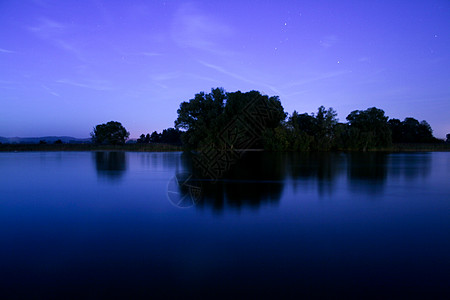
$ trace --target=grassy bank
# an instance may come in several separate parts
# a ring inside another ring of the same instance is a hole
[[[0,151],[6,152],[27,151],[125,151],[148,152],[157,152],[176,151],[180,151],[183,149],[179,146],[175,146],[166,144],[159,144],[136,144],[114,145],[106,145],[84,144],[0,144]]]

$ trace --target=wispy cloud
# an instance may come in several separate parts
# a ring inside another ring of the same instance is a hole
[[[339,41],[338,36],[334,35],[327,35],[329,36],[324,36],[320,41],[320,45],[324,48],[329,48],[333,46]]]
[[[212,82],[218,86],[222,85],[224,83],[220,81],[210,77],[198,75],[199,74],[187,73],[186,76],[188,76],[188,77],[200,80]]]
[[[253,85],[264,87],[265,87],[269,89],[273,92],[280,96],[281,96],[285,94],[280,90],[272,85],[261,81],[252,79],[233,72],[231,72],[217,65],[212,64],[199,60],[197,61],[204,66],[212,69],[218,72],[226,75],[243,82],[249,83]]]
[[[29,30],[34,33],[38,36],[42,38],[51,38],[61,34],[66,29],[65,25],[59,22],[45,18],[39,18],[38,24],[28,27]]]
[[[197,61],[204,66],[212,69],[218,71],[218,72],[229,76],[238,80],[253,84],[257,84],[257,82],[251,79],[245,77],[241,75],[228,71],[220,66],[209,63],[199,60]]]
[[[162,56],[162,54],[161,53],[153,52],[138,52],[140,53],[136,53],[136,55],[148,56],[149,57]]]
[[[232,36],[234,31],[231,27],[209,13],[203,12],[192,3],[183,3],[174,15],[174,19],[172,23],[172,37],[176,44],[182,47],[193,48],[219,54],[229,54],[228,52],[223,50],[219,45],[224,38]]]
[[[82,62],[86,62],[86,60],[81,50],[77,47],[70,43],[66,41],[61,39],[58,39],[54,41],[56,46],[68,53],[73,55],[74,56],[79,60]]]
[[[64,84],[73,86],[78,87],[96,90],[102,91],[106,91],[111,90],[113,89],[111,85],[108,81],[101,80],[97,81],[91,80],[87,82],[80,82],[67,79],[61,79],[56,81],[56,83]]]
[[[60,95],[56,92],[48,87],[44,85],[42,85],[43,88],[52,95],[58,97],[60,97]]]
[[[69,27],[62,23],[57,21],[46,18],[39,18],[37,24],[28,28],[28,30],[34,33],[38,37],[51,43],[55,46],[71,55],[75,56],[78,60],[82,61],[86,61],[80,49],[76,47],[73,43],[69,42],[70,38],[70,32]]]
[[[5,48],[0,48],[0,53],[17,53],[15,51],[4,49]]]
[[[151,76],[151,79],[155,81],[165,81],[175,79],[180,77],[181,76],[181,72],[169,72],[165,73],[162,73]]]

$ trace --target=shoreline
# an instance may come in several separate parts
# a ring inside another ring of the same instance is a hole
[[[177,146],[165,144],[136,144],[114,145],[106,145],[84,144],[0,144],[0,152],[40,152],[77,151],[119,151],[142,152],[169,152],[182,151],[182,146]]]
[[[114,145],[77,144],[0,144],[0,152],[35,152],[39,151],[43,152],[47,151],[51,152],[58,151],[119,151],[142,152],[178,152],[183,151],[182,146],[177,146],[165,144],[136,144]],[[347,149],[339,149],[325,152],[450,152],[450,143],[422,144],[414,143],[416,144],[395,144],[388,148],[370,149],[366,151]],[[305,151],[308,152],[318,152],[316,151]]]

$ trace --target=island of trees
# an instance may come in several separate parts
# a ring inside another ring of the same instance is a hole
[[[347,122],[343,123],[338,121],[336,111],[332,108],[319,107],[316,113],[299,113],[295,111],[289,116],[284,110],[279,98],[275,96],[271,97],[264,95],[257,91],[228,93],[219,87],[208,93],[200,92],[191,100],[181,103],[175,123],[175,128],[184,130],[181,136],[185,149],[203,149],[207,147],[212,147],[218,149],[235,149],[243,145],[255,148],[276,151],[319,151],[342,150],[387,150],[392,149],[393,144],[404,143],[444,143],[433,136],[431,126],[425,121],[420,122],[413,118],[407,118],[402,121],[394,118],[390,119],[381,108],[372,107],[365,110],[354,110],[346,118]]]
[[[450,133],[446,137],[446,141],[435,138],[431,127],[427,121],[419,121],[411,117],[402,120],[387,117],[382,109],[373,107],[362,110],[354,110],[346,118],[346,122],[339,122],[336,110],[320,106],[315,113],[300,113],[294,110],[291,115],[285,112],[278,96],[263,95],[259,91],[239,92],[227,92],[221,88],[213,88],[210,93],[201,92],[196,94],[193,99],[181,103],[177,111],[178,116],[174,123],[174,128],[167,128],[161,132],[143,133],[136,141],[128,140],[130,134],[120,122],[112,121],[95,126],[91,134],[91,145],[71,145],[75,150],[116,149],[144,151],[191,150],[213,149],[217,150],[254,149],[273,151],[353,151],[383,150],[390,151],[415,150],[450,150]],[[36,147],[42,150],[57,148],[61,150],[72,150],[64,142],[59,139],[50,143],[42,139]],[[3,143],[0,150],[27,150],[27,147],[10,149],[11,145]]]

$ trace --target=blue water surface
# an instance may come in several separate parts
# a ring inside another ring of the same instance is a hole
[[[449,296],[450,264],[450,153],[353,153],[291,154],[250,153],[228,165],[225,171],[204,176],[194,158],[181,153],[87,152],[25,152],[21,153],[0,153],[0,291],[7,298],[113,298],[186,297],[190,296],[224,298],[273,297],[371,297],[394,298],[415,296],[445,298]]]

